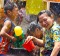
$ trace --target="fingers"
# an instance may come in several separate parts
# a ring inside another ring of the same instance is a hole
[[[12,38],[12,39],[14,43],[17,39],[15,37]]]
[[[28,36],[26,40],[25,39],[26,44],[31,40],[33,39],[33,36]]]

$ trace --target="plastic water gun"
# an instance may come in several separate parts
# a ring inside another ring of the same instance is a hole
[[[14,47],[19,48],[21,48],[23,43],[24,43],[24,34],[22,28],[20,26],[16,26],[14,29],[14,35],[13,35],[17,40],[17,41],[13,43]]]

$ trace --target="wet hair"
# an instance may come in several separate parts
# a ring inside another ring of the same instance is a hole
[[[27,31],[28,35],[32,35],[31,32],[35,32],[36,27],[37,28],[41,30],[43,28],[37,24],[32,24],[28,27]]]
[[[47,13],[47,14],[50,18],[52,14],[53,16],[53,13],[51,11],[47,10],[43,10],[39,12],[37,16],[37,21],[38,23],[39,19],[38,17],[43,14],[46,13]]]
[[[26,5],[26,1],[21,1],[19,5],[20,8],[18,9],[25,8]]]
[[[4,13],[7,14],[7,10],[8,10],[12,11],[14,8],[15,7],[19,7],[15,4],[17,3],[7,3],[6,5],[5,3],[4,9]]]
[[[31,35],[30,32],[29,27],[27,30],[27,34],[30,35]]]

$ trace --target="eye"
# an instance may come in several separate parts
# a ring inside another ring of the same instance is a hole
[[[45,21],[48,19],[46,18],[42,19]]]

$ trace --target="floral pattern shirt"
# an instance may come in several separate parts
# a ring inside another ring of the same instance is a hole
[[[47,50],[52,50],[54,45],[55,40],[56,41],[60,41],[60,27],[55,21],[54,23],[50,29],[51,30],[45,30],[44,35],[45,48]]]

